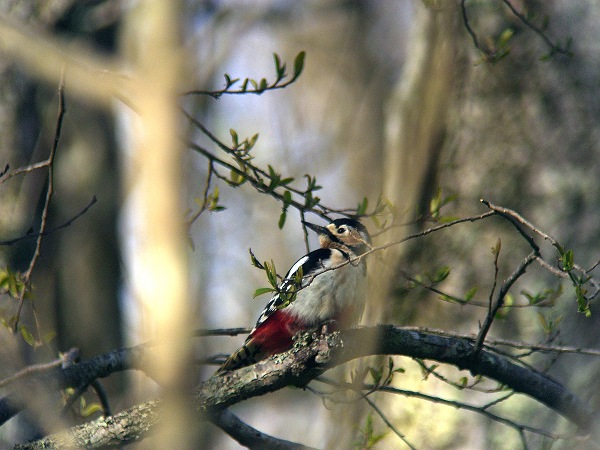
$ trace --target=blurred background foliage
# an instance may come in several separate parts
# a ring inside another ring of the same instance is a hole
[[[597,262],[600,221],[599,147],[600,85],[600,6],[595,0],[512,0],[512,4],[540,26],[548,17],[547,35],[562,45],[571,37],[573,56],[552,55],[546,42],[517,18],[502,1],[465,1],[470,25],[483,48],[502,50],[494,63],[475,47],[462,18],[460,2],[427,0],[184,1],[183,35],[189,75],[185,89],[221,89],[225,72],[234,78],[273,78],[273,51],[289,64],[301,50],[307,54],[302,77],[288,88],[257,95],[211,97],[191,95],[181,97],[182,106],[224,142],[230,142],[230,128],[241,137],[260,135],[252,152],[256,164],[301,181],[305,173],[317,178],[323,203],[336,208],[355,207],[366,195],[373,206],[381,195],[393,205],[403,223],[427,212],[438,192],[456,199],[442,209],[446,215],[463,216],[484,212],[480,198],[514,209],[573,251],[578,264],[587,268]],[[55,169],[56,194],[51,204],[49,227],[61,224],[96,196],[99,202],[77,222],[44,240],[42,255],[33,275],[33,298],[44,330],[58,333],[52,344],[57,351],[79,346],[85,357],[136,342],[143,313],[128,293],[129,221],[136,207],[122,192],[119,175],[126,160],[128,121],[118,106],[104,110],[67,93],[67,112]],[[364,324],[381,322],[424,326],[465,333],[476,332],[486,310],[443,302],[428,290],[409,289],[399,270],[415,275],[450,267],[443,289],[460,297],[476,286],[475,299],[485,302],[493,281],[492,248],[500,237],[499,279],[506,278],[529,250],[514,231],[497,219],[454,227],[389,250],[369,261],[372,293]],[[273,259],[280,272],[306,250],[297,212],[290,209],[283,231],[277,227],[282,205],[244,185],[234,188],[218,180],[219,201],[226,209],[217,213],[204,213],[190,226],[193,300],[204,305],[197,327],[218,328],[252,326],[266,299],[251,300],[255,288],[265,285],[264,273],[251,266],[247,248],[251,247],[260,261]],[[376,448],[405,448],[377,417],[368,420],[364,410],[358,411],[341,434],[334,406],[307,392],[285,390],[233,408],[241,418],[262,431],[313,446],[347,448],[355,439],[356,428],[386,435],[371,441]],[[4,59],[0,63],[0,165],[14,168],[46,158],[53,136],[57,98],[55,85],[38,81],[21,68]],[[427,402],[374,395],[374,399],[416,448],[521,448],[518,434],[480,416]],[[54,0],[41,3],[13,0],[2,4],[2,15],[29,28],[75,40],[107,54],[117,53],[124,5],[114,0]],[[564,291],[553,308],[512,309],[492,329],[494,336],[534,342],[546,339],[539,317],[560,322],[560,333],[552,336],[556,344],[598,348],[598,315],[593,306],[591,319],[577,313],[572,290],[565,281]],[[0,185],[0,239],[8,239],[38,225],[46,174],[35,172]],[[599,408],[598,359],[566,354],[554,361],[548,372]],[[397,360],[408,371],[394,379],[401,386],[474,403],[482,396],[471,391],[456,391],[422,373],[413,361]],[[6,331],[2,336],[3,378],[24,364],[48,358],[48,349],[33,351]],[[512,399],[502,407],[526,423],[560,431],[565,422],[530,402]],[[188,155],[189,205],[193,211],[206,186],[207,161],[191,150]],[[528,302],[522,291],[536,293],[560,283],[536,266],[511,291],[516,303]],[[25,271],[34,247],[34,239],[0,249],[0,265]],[[138,400],[124,376],[111,378],[108,387],[115,411]],[[241,339],[215,338],[200,342],[217,352],[234,351]],[[395,228],[376,239],[377,245],[397,239],[428,223]],[[216,432],[209,436],[212,448],[237,448],[234,442]],[[186,137],[207,147],[213,144],[190,123]],[[2,298],[2,317],[14,315],[14,303]],[[27,437],[26,419],[20,418],[13,428]],[[33,329],[31,313],[24,311],[23,324]],[[456,380],[463,375],[448,368],[446,375]],[[571,441],[552,448],[573,448]],[[533,449],[543,444],[533,438]]]

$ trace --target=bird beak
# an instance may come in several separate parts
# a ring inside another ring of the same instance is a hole
[[[302,224],[308,228],[315,232],[319,235],[325,235],[329,236],[331,234],[327,228],[308,222],[302,220]]]

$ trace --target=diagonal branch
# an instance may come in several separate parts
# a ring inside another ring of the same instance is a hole
[[[97,201],[95,194],[88,204],[80,211],[72,217],[66,221],[61,224],[50,229],[42,232],[34,233],[27,233],[22,236],[8,240],[0,241],[0,246],[9,246],[26,239],[38,238],[40,237],[47,236],[53,233],[69,226],[75,221],[86,213]]]

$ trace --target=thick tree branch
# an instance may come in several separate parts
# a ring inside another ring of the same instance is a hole
[[[213,414],[239,402],[289,386],[306,386],[310,381],[330,368],[353,359],[374,354],[399,355],[432,360],[453,365],[464,370],[468,370],[474,375],[482,375],[499,382],[516,392],[525,394],[554,410],[574,423],[584,432],[593,430],[595,416],[589,406],[556,381],[538,372],[516,364],[504,357],[485,350],[475,353],[475,339],[448,337],[386,325],[350,330],[325,336],[305,334],[298,337],[296,346],[288,352],[271,358],[255,365],[213,377],[201,383],[194,391],[196,408],[201,412]],[[140,439],[143,435],[136,431],[141,429],[149,430],[158,422],[157,401],[152,401],[113,416],[96,421],[18,448],[28,449],[41,448],[62,448],[56,443],[67,442],[67,438],[86,448],[96,448],[87,438],[94,428],[110,435],[112,427],[123,443]],[[76,374],[77,368],[87,367],[85,362],[59,371],[62,386],[69,381],[81,382],[86,377]],[[116,361],[114,367],[127,366]],[[123,351],[124,358],[132,357]]]
[[[92,384],[95,380],[106,377],[116,372],[134,369],[143,370],[148,376],[152,374],[149,364],[149,348],[146,344],[132,348],[118,349],[95,357],[77,364],[73,364],[66,367],[56,369],[37,376],[22,377],[21,383],[28,383],[32,380],[39,381],[41,385],[51,390],[57,390],[72,387],[78,388]],[[23,409],[24,399],[20,398],[19,392],[27,392],[31,389],[29,385],[14,383],[17,387],[13,393],[8,395],[0,400],[0,426]],[[30,375],[35,375],[34,371],[30,371]]]

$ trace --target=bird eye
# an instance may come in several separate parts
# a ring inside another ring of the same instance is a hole
[[[337,229],[337,233],[340,234],[344,234],[347,230],[347,228],[342,226]]]

